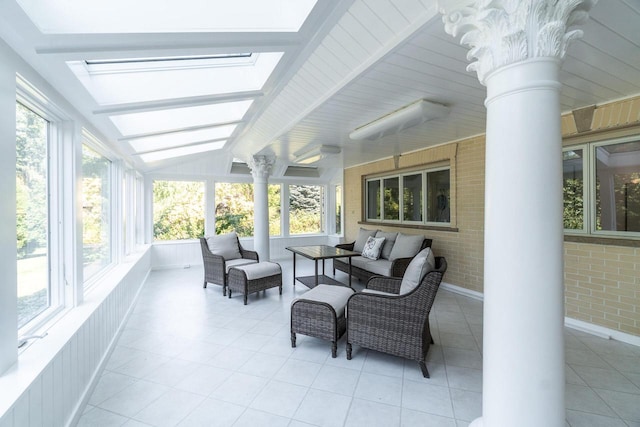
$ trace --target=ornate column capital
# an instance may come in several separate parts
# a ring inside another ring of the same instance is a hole
[[[251,170],[254,179],[267,179],[271,172],[273,166],[275,162],[275,157],[271,156],[261,155],[251,156],[249,163],[249,166]]]
[[[582,37],[582,30],[567,30],[572,26],[583,23],[588,17],[588,11],[596,4],[597,0],[439,0],[438,5],[445,27],[445,31],[455,37],[459,34],[463,34],[459,43],[471,46],[466,59],[477,59],[467,67],[467,71],[476,71],[480,82],[484,84],[486,76],[495,69],[535,57],[555,57],[561,60],[565,57],[568,44],[573,40]]]

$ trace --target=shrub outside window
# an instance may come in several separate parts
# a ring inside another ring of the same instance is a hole
[[[204,205],[205,183],[198,181],[172,181],[154,180],[153,185],[153,202],[154,240],[174,240],[195,239],[204,235]]]
[[[111,161],[98,153],[86,145],[82,146],[82,185],[83,239],[83,276],[85,282],[112,262],[111,229]]]
[[[215,187],[215,199],[216,203],[215,214],[216,234],[224,234],[235,230],[240,237],[249,237],[254,235],[254,187],[252,183],[232,183],[216,182]],[[268,189],[269,236],[279,236],[281,232],[281,184],[269,184]]]
[[[324,196],[323,186],[314,185],[289,185],[289,227],[290,235],[303,234],[315,234],[324,232],[323,216]]]
[[[49,200],[48,196],[49,167],[48,163],[49,133],[49,122],[28,108],[19,103],[16,106],[16,169],[17,273],[18,313],[18,328],[22,327],[49,308],[51,304],[51,292],[49,268]]]
[[[367,181],[366,186],[366,219],[381,220],[381,212],[380,195],[381,183],[379,179]]]
[[[335,234],[341,234],[342,232],[342,185],[336,185],[335,190]]]

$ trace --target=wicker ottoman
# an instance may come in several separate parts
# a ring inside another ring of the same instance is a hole
[[[228,281],[229,298],[231,298],[233,292],[241,292],[244,296],[244,305],[247,305],[247,298],[248,294],[254,293],[274,287],[279,287],[279,293],[282,294],[282,274],[281,267],[278,263],[270,262],[261,262],[250,264],[229,268]]]
[[[346,329],[345,307],[349,298],[355,291],[351,287],[320,284],[293,301],[291,307],[291,341],[292,347],[296,347],[296,333],[307,335],[332,341],[332,358],[336,357],[338,340],[344,333]]]

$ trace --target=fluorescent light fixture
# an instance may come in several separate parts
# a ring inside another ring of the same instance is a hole
[[[216,141],[207,143],[175,148],[171,149],[140,154],[139,157],[146,163],[153,162],[178,157],[210,151],[218,150],[224,147],[226,141]]]
[[[401,131],[433,119],[445,117],[449,111],[449,107],[436,103],[431,102],[423,99],[408,105],[390,113],[356,129],[349,135],[352,140],[375,140]]]
[[[191,131],[175,132],[133,139],[128,142],[136,152],[143,152],[155,150],[159,150],[182,146],[198,142],[225,139],[231,136],[237,125],[229,125],[217,127],[200,129]]]
[[[304,150],[295,156],[294,162],[301,164],[311,164],[329,156],[341,153],[341,148],[337,146],[321,145],[317,145],[308,150]]]

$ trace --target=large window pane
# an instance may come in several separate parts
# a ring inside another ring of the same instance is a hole
[[[319,233],[323,232],[322,221],[323,187],[311,185],[289,185],[289,219],[290,235]]]
[[[215,191],[216,209],[215,214],[216,234],[224,234],[232,231],[236,231],[240,237],[244,237],[253,236],[254,226],[254,191],[252,183],[224,183],[220,182],[215,184]]]
[[[380,197],[380,193],[381,189],[380,180],[376,180],[372,181],[367,181],[367,215],[367,219],[380,219],[381,215]]]
[[[582,149],[576,149],[563,152],[563,199],[564,201],[563,214],[564,229],[580,230],[584,229],[584,161]]]
[[[383,180],[384,190],[383,194],[384,218],[386,220],[400,220],[399,213],[399,177],[395,177],[393,178],[388,178]]]
[[[270,184],[268,187],[268,199],[269,221],[269,236],[277,236],[281,235],[281,185],[277,184]]]
[[[436,171],[427,173],[427,222],[450,222],[450,169]]]
[[[111,161],[83,144],[82,153],[82,193],[83,223],[83,257],[84,277],[85,281],[111,263],[111,189],[110,185],[111,179]]]
[[[422,221],[422,202],[423,198],[422,194],[422,174],[416,174],[412,175],[403,176],[403,221]]]
[[[198,238],[204,235],[204,205],[205,183],[189,181],[153,181],[153,207],[154,229],[154,238],[158,240],[170,240],[193,239]]]
[[[640,141],[633,141],[596,147],[595,153],[596,158],[596,230],[640,232]]]
[[[49,122],[21,104],[17,104],[16,113],[16,174],[17,266],[18,326],[22,327],[49,307],[51,302],[50,289],[48,240],[49,230],[48,203],[48,164],[47,159]]]

